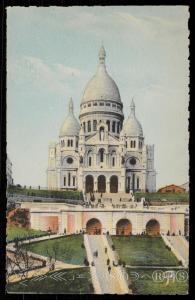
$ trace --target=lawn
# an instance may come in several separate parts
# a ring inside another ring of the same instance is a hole
[[[182,203],[182,202],[186,203],[189,202],[189,193],[160,193],[156,192],[152,193],[148,193],[136,192],[135,194],[135,198],[137,199],[141,199],[143,197],[147,200],[153,201],[160,201],[166,198],[167,202],[172,202],[176,203],[176,201]],[[166,203],[165,201],[164,203]]]
[[[7,234],[7,241],[11,241],[15,239],[16,238],[23,238],[31,236],[31,237],[34,236],[34,237],[39,236],[43,236],[48,234],[47,232],[38,230],[23,228],[12,226],[7,226],[6,232]]]
[[[37,242],[26,245],[25,246],[29,251],[45,256],[49,257],[50,256],[54,258],[55,258],[55,252],[56,254],[56,259],[70,264],[83,265],[84,258],[86,257],[86,253],[85,248],[82,248],[81,246],[83,242],[83,236],[81,235],[71,235],[73,236],[62,237],[44,241]]]
[[[178,260],[172,252],[166,248],[166,246],[162,238],[158,237],[143,236],[112,236],[112,240],[115,246],[121,260],[130,265],[135,266],[143,266],[147,265],[160,266],[178,266],[179,264]]]
[[[64,199],[83,200],[83,193],[79,191],[62,191],[48,190],[29,188],[25,188],[13,186],[8,188],[8,193],[13,194],[19,194],[31,196],[36,196],[53,198]]]
[[[188,274],[188,270],[175,270],[176,274],[175,280],[166,278],[165,273],[163,273],[169,269],[159,269],[161,268],[155,269],[133,269],[127,268],[127,270],[130,280],[131,278],[133,294],[144,295],[150,295],[148,294],[155,295],[184,295],[188,293],[188,278],[186,278],[186,274]],[[161,273],[160,277],[156,277],[153,272],[158,272],[159,275]]]
[[[36,280],[28,279],[25,281],[21,281],[18,283],[9,283],[7,286],[7,293],[43,293],[48,294],[46,293],[67,294],[93,294],[94,292],[93,286],[91,280],[89,268],[80,268],[78,269],[66,269],[58,271],[46,273],[47,277],[40,280]],[[61,276],[58,280],[58,273]],[[53,278],[55,275],[55,279]]]

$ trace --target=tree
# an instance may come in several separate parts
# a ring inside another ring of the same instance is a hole
[[[16,239],[15,246],[15,252],[13,253],[9,253],[9,255],[7,259],[8,280],[9,282],[9,275],[10,277],[13,273],[17,272],[21,280],[28,278],[28,275],[29,271],[33,269],[35,265],[35,260],[31,257],[30,256],[26,248],[21,246],[23,245],[17,240]]]

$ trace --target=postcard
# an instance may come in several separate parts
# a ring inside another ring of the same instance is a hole
[[[7,7],[7,198],[7,244],[6,248],[7,294],[88,294],[183,295],[188,294],[189,236],[189,156],[188,152],[189,56],[189,35],[188,24],[189,14],[187,6],[123,6],[21,7]]]

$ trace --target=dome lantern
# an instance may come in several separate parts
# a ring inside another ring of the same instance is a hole
[[[104,64],[105,62],[106,52],[104,47],[102,46],[99,51],[99,60],[100,64]]]

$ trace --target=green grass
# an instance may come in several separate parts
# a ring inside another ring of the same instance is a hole
[[[47,273],[47,277],[41,280],[32,281],[32,279],[29,279],[24,282],[25,286],[21,284],[23,281],[16,283],[9,283],[7,286],[7,293],[43,293],[48,294],[46,293],[67,294],[93,294],[94,290],[92,285],[90,273],[88,268],[80,268],[78,269],[66,269],[58,271]],[[65,280],[57,281],[49,276],[60,273],[61,273],[61,277]]]
[[[56,259],[70,264],[83,265],[84,258],[86,257],[86,253],[85,248],[82,248],[81,246],[83,242],[83,236],[81,235],[71,235],[73,236],[62,237],[44,241],[37,242],[26,245],[24,246],[30,251],[47,257],[52,256],[54,259],[54,248],[57,247],[56,254]]]
[[[176,201],[181,202],[189,202],[189,193],[160,193],[156,192],[152,193],[148,193],[136,192],[135,194],[135,198],[137,199],[141,199],[143,196],[146,200],[155,201],[161,201],[162,199],[166,199],[168,203],[169,202],[175,202],[176,204]]]
[[[31,229],[15,227],[16,226],[7,226],[6,232],[7,236],[7,241],[11,241],[15,239],[16,238],[22,238],[32,236],[39,236],[48,234],[48,233],[43,231]]]
[[[83,196],[82,192],[78,191],[64,191],[46,190],[25,188],[21,188],[13,186],[8,188],[8,193],[12,194],[13,193],[31,196],[37,196],[53,198],[64,199],[83,200]]]
[[[131,279],[133,294],[144,295],[184,295],[188,293],[188,279],[184,281],[179,281],[181,278],[181,276],[176,277],[176,280],[174,281],[170,278],[168,285],[167,282],[168,282],[166,278],[161,277],[162,281],[161,282],[157,282],[153,280],[152,276],[153,272],[157,270],[163,272],[167,271],[169,269],[161,269],[159,268],[155,270],[156,269],[133,269],[127,268],[127,271],[130,279]],[[183,270],[174,270],[177,272],[182,272]],[[138,275],[135,276],[135,271]],[[138,278],[138,280],[136,276],[140,276]],[[185,271],[189,272],[187,271],[189,270],[184,270]]]
[[[112,236],[112,240],[115,246],[121,260],[130,265],[135,266],[142,266],[149,265],[158,266],[178,266],[179,262],[175,256],[171,251],[167,249],[163,240],[161,237],[139,236]]]

